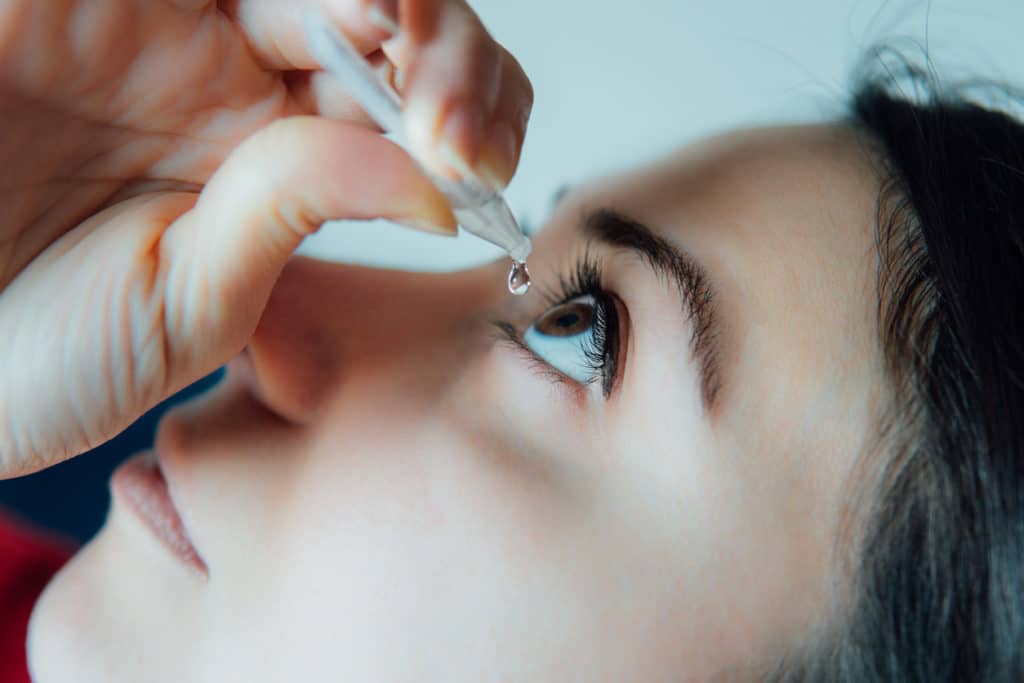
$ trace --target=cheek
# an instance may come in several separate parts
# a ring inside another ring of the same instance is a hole
[[[282,554],[258,596],[241,615],[273,633],[267,640],[289,661],[301,661],[311,672],[332,670],[353,678],[437,679],[521,674],[523,661],[546,677],[597,680],[661,679],[694,666],[681,653],[695,654],[678,641],[686,634],[686,602],[681,599],[678,555],[665,549],[679,547],[678,526],[668,531],[664,517],[637,511],[646,502],[624,496],[611,499],[616,477],[598,478],[579,467],[577,476],[553,476],[554,469],[533,466],[517,452],[496,449],[491,441],[453,433],[448,423],[409,421],[388,429],[353,414],[319,437],[304,460],[317,464],[302,473],[282,526]],[[582,460],[586,453],[563,453],[563,461]],[[622,487],[651,484],[634,479]]]
[[[346,546],[356,543],[362,552],[431,559],[455,552],[457,547],[477,552],[519,558],[526,564],[541,559],[536,555],[576,522],[578,502],[553,470],[536,465],[526,454],[495,446],[494,441],[453,431],[449,425],[422,419],[389,426],[342,424],[336,430],[324,432],[311,446],[310,466],[298,481],[297,498],[286,523],[297,545],[313,538],[338,542],[316,544],[317,552],[326,551],[336,559],[353,558]]]
[[[266,590],[273,595],[275,620],[283,626],[281,636],[298,649],[295,656],[356,675],[405,652],[407,661],[431,662],[434,647],[455,659],[505,662],[510,655],[499,648],[499,632],[509,634],[508,642],[537,644],[530,632],[542,615],[557,614],[564,583],[563,552],[585,522],[575,500],[558,483],[527,466],[516,466],[516,454],[487,451],[467,438],[456,438],[433,425],[411,423],[383,432],[346,423],[314,444],[316,466],[303,474],[283,527],[283,558]],[[424,671],[391,671],[396,676],[422,677]],[[334,645],[324,647],[324,634]]]

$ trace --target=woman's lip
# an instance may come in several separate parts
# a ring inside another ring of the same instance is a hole
[[[168,485],[155,454],[147,453],[132,458],[124,462],[117,468],[112,476],[110,485],[112,497],[123,502],[173,556],[204,578],[208,578],[208,569],[192,543],[182,521],[181,517],[170,495]]]

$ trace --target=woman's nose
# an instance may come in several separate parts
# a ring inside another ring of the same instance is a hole
[[[410,273],[341,265],[296,256],[288,265],[275,287],[245,354],[228,368],[239,375],[269,409],[291,422],[311,422],[333,393],[360,376],[381,381],[387,373],[409,376],[412,369],[417,382],[443,376],[442,367],[468,330],[467,322],[485,298],[473,273],[443,274]]]

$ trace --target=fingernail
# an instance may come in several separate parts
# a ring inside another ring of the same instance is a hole
[[[395,92],[400,93],[404,90],[404,71],[396,68],[391,68],[388,80],[389,84]]]
[[[375,2],[367,7],[366,12],[367,21],[376,27],[387,33],[392,38],[398,35],[402,31],[398,22],[398,4],[397,0],[375,0]]]
[[[494,126],[489,137],[482,150],[477,168],[481,178],[495,190],[499,192],[505,189],[514,174],[517,148],[517,137],[511,125],[503,121]]]
[[[428,220],[420,218],[404,218],[400,220],[396,219],[395,222],[406,227],[426,233],[452,237],[456,236],[458,232],[457,224],[452,226],[444,225],[440,225]]]
[[[449,115],[442,130],[441,141],[438,151],[441,161],[463,178],[477,178],[476,173],[472,170],[478,157],[483,130],[483,114],[476,105],[462,105],[455,107]]]
[[[451,236],[458,235],[458,222],[447,200],[435,189],[431,187],[428,193],[417,205],[415,209],[407,215],[393,218],[394,221],[408,227],[427,233]]]

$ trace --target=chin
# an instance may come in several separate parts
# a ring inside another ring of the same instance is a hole
[[[104,528],[53,577],[34,607],[29,625],[27,644],[28,663],[33,683],[123,683],[139,681],[195,680],[181,671],[189,662],[171,645],[180,641],[181,631],[173,626],[180,620],[180,609],[187,609],[194,603],[181,587],[186,581],[176,579],[185,572],[168,572],[164,565],[173,565],[175,560],[163,557],[146,545],[155,546],[116,512],[109,514]]]
[[[92,675],[86,662],[79,661],[77,654],[83,645],[77,641],[85,634],[95,631],[95,623],[89,628],[87,603],[78,587],[78,566],[85,548],[64,565],[51,580],[33,608],[29,624],[27,644],[28,665],[33,683],[61,683],[74,681],[84,683],[100,680]]]

